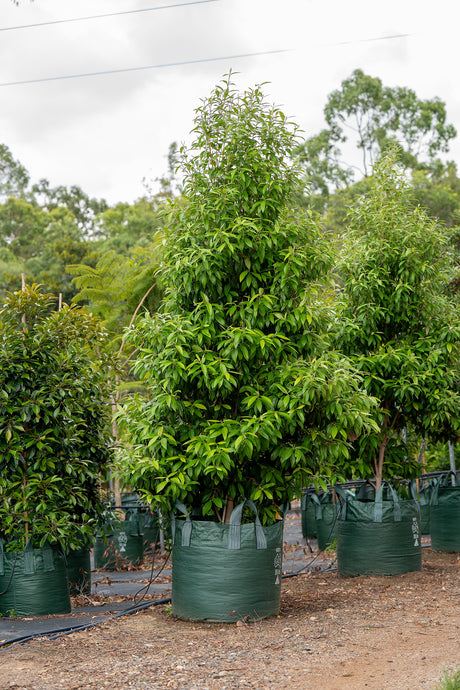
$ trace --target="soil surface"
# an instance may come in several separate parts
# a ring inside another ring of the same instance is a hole
[[[436,553],[429,548],[423,548],[423,570],[398,576],[344,578],[335,571],[305,574],[283,580],[280,615],[256,623],[218,624],[184,622],[173,618],[167,605],[151,607],[136,614],[113,619],[90,629],[54,639],[39,638],[29,643],[0,649],[0,690],[11,689],[31,690],[124,688],[195,690],[236,690],[241,688],[289,690],[320,688],[327,690],[394,689],[434,689],[445,670],[460,668],[460,555]]]

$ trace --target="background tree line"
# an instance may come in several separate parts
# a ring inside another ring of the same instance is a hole
[[[163,236],[167,229],[168,201],[182,194],[174,173],[180,155],[175,144],[170,146],[168,174],[153,187],[146,186],[146,194],[131,204],[120,202],[111,206],[104,200],[89,197],[80,187],[51,186],[47,179],[31,182],[30,175],[5,144],[0,144],[0,297],[20,288],[22,273],[29,284],[40,283],[45,291],[61,295],[62,302],[86,304],[113,335],[113,353],[124,348],[123,331],[139,307],[150,312],[157,308],[161,296],[155,282],[155,274],[160,260]],[[332,241],[340,247],[346,239],[347,215],[352,204],[368,191],[374,164],[392,147],[397,146],[399,164],[411,187],[414,206],[419,205],[448,230],[451,261],[458,267],[460,244],[460,182],[455,161],[443,160],[457,131],[448,121],[445,104],[438,98],[422,100],[408,87],[385,87],[379,78],[372,77],[357,69],[328,98],[324,108],[325,129],[302,142],[296,152],[302,167],[305,185],[296,196],[299,208],[309,208],[318,214]],[[459,282],[458,270],[447,289],[455,297]]]

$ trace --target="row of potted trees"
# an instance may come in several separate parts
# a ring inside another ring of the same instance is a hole
[[[369,183],[367,195],[350,211],[348,235],[339,240],[326,236],[317,217],[292,203],[302,184],[300,172],[292,162],[298,139],[297,129],[277,108],[266,103],[260,87],[239,93],[227,77],[197,109],[193,145],[183,154],[184,196],[173,206],[159,278],[165,299],[157,314],[140,316],[126,337],[137,353],[133,369],[145,392],[127,399],[116,420],[126,442],[118,470],[124,480],[164,514],[173,512],[173,612],[182,617],[226,621],[267,616],[278,611],[281,575],[283,513],[291,500],[313,481],[323,486],[351,477],[372,477],[379,510],[384,514],[388,497],[383,482],[394,475],[409,477],[418,471],[413,438],[457,438],[459,423],[458,363],[460,322],[447,286],[450,268],[447,233],[411,204],[409,190],[397,167],[397,151],[382,159]],[[0,495],[7,497],[0,522],[5,554],[16,548],[77,548],[91,531],[103,512],[99,483],[112,459],[107,436],[104,378],[95,363],[96,330],[90,318],[71,308],[45,315],[38,289],[12,295],[2,311],[2,334],[15,356],[5,355],[12,379],[24,370],[24,396],[15,400],[13,383],[1,382],[11,404],[0,431],[8,472],[0,482]],[[32,384],[24,364],[28,346],[37,358],[49,349],[41,385]],[[344,509],[351,516],[354,506],[344,498]],[[340,261],[331,251],[338,242]]]
[[[233,574],[241,580],[241,555],[233,540],[240,527],[231,522],[236,506],[251,535],[253,553],[263,553],[287,503],[311,480],[324,483],[352,477],[373,478],[372,525],[386,529],[390,512],[393,533],[406,509],[392,488],[382,485],[391,476],[412,477],[418,472],[415,438],[457,438],[459,425],[458,361],[460,334],[458,312],[446,288],[452,271],[447,232],[412,205],[409,189],[397,165],[397,151],[391,152],[376,168],[365,197],[349,212],[347,236],[340,239],[339,260],[331,254],[332,243],[312,213],[301,213],[290,204],[301,181],[291,159],[297,132],[279,110],[266,104],[259,88],[240,94],[226,80],[198,110],[194,132],[197,138],[183,161],[185,199],[173,209],[161,276],[165,297],[160,313],[141,319],[128,337],[140,352],[134,369],[150,393],[130,399],[123,412],[125,431],[132,444],[124,470],[149,500],[186,517],[177,521],[173,555],[173,612],[183,617],[225,620],[266,615],[260,600],[275,600],[262,575],[251,566],[249,582],[238,589],[252,590],[253,606],[234,597]],[[420,521],[415,503],[408,498],[404,533],[415,552],[409,568],[420,567]],[[272,587],[279,584],[279,541],[269,556]],[[197,614],[197,603],[207,596],[222,602],[220,607]],[[357,505],[343,497],[344,512],[350,520]],[[185,582],[183,568],[194,575]],[[259,508],[252,525],[253,503]],[[337,266],[336,285],[330,269]],[[230,595],[223,605],[227,582]]]

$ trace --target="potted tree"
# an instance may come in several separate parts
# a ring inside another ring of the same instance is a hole
[[[166,295],[159,314],[142,318],[128,337],[140,349],[134,369],[148,390],[148,396],[134,396],[124,407],[125,432],[130,440],[124,471],[131,484],[144,493],[150,505],[159,506],[164,514],[176,507],[184,519],[174,520],[172,611],[182,618],[233,621],[240,617],[257,618],[277,613],[279,606],[282,547],[283,507],[311,481],[317,467],[322,475],[333,474],[333,464],[348,454],[348,437],[370,427],[372,401],[360,389],[360,383],[347,359],[329,348],[327,331],[335,319],[327,275],[332,263],[331,246],[313,214],[301,216],[289,205],[300,179],[291,157],[296,141],[296,129],[279,109],[266,103],[259,87],[240,93],[227,78],[196,111],[194,143],[182,159],[185,197],[173,208],[160,277]]]
[[[104,335],[93,318],[81,310],[64,306],[60,311],[51,311],[56,301],[34,286],[9,295],[0,309],[0,393],[2,400],[0,411],[0,449],[3,470],[0,477],[0,612],[4,614],[14,611],[16,615],[38,615],[69,612],[70,608],[69,590],[65,554],[92,545],[103,508],[101,484],[112,457],[108,428],[106,393],[93,352]]]
[[[410,189],[397,165],[397,151],[393,151],[379,162],[368,184],[368,193],[350,210],[340,266],[344,306],[339,342],[342,351],[352,358],[364,378],[366,390],[379,400],[378,431],[356,440],[353,463],[360,476],[371,480],[376,493],[378,506],[373,501],[349,503],[339,525],[338,552],[339,570],[344,574],[403,572],[421,568],[419,510],[409,497],[401,503],[395,493],[383,486],[385,481],[413,477],[420,473],[417,442],[457,436],[459,424],[458,358],[460,339],[460,326],[458,313],[447,291],[451,270],[448,232],[412,202]]]

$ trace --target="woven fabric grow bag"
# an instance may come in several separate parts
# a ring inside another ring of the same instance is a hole
[[[305,491],[301,497],[301,519],[302,535],[304,539],[317,538],[317,529],[315,513],[315,505],[311,498],[311,491]]]
[[[435,551],[450,552],[460,552],[460,478],[453,472],[449,472],[448,474],[441,476],[435,484],[432,491],[431,498],[431,518],[430,522],[431,532],[431,546]]]
[[[421,570],[422,564],[419,504],[412,498],[402,500],[391,486],[381,486],[373,499],[362,500],[356,497],[352,501],[347,497],[340,496],[341,504],[338,523],[337,562],[339,574],[346,576],[369,575],[394,575],[412,571]]]
[[[279,613],[280,603],[284,520],[280,520],[270,526],[261,526],[256,507],[250,500],[235,507],[231,515],[229,524],[191,519],[183,505],[175,505],[186,516],[185,520],[172,518],[173,549],[172,554],[172,611],[177,617],[188,620],[206,620],[212,622],[234,622],[238,620],[258,620]],[[243,510],[245,503],[255,512],[255,523],[241,524]]]
[[[70,613],[71,607],[65,555],[59,548],[46,545],[41,548],[33,548],[30,540],[24,551],[14,551],[8,552],[4,550],[4,544],[0,539],[0,614],[7,616],[40,616]]]
[[[87,548],[71,549],[66,552],[67,572],[69,584],[69,588],[71,596],[82,594],[88,595],[91,594],[91,571],[90,550]]]
[[[431,530],[431,508],[430,504],[432,488],[431,486],[426,486],[421,489],[419,493],[420,521],[421,519],[421,534],[430,534]]]
[[[143,515],[136,509],[126,509],[125,514],[125,520],[117,523],[116,527],[109,525],[104,531],[104,536],[97,536],[94,551],[95,569],[113,570],[122,569],[130,565],[138,566],[142,563],[144,555],[143,539]]]
[[[143,543],[145,551],[152,550],[153,546],[158,542],[160,533],[160,522],[158,513],[146,509],[142,514],[143,518]]]
[[[338,501],[334,504],[332,494],[328,492],[319,494],[315,493],[311,493],[311,499],[315,507],[315,518],[317,535],[318,547],[320,551],[334,544],[337,538],[338,530],[338,520],[337,513],[339,506]]]
[[[430,505],[433,486],[431,482],[427,482],[420,485],[418,489],[416,480],[412,480],[411,485],[411,493],[414,499],[418,501],[420,509],[421,533],[423,535],[430,534],[430,521],[431,507]]]

